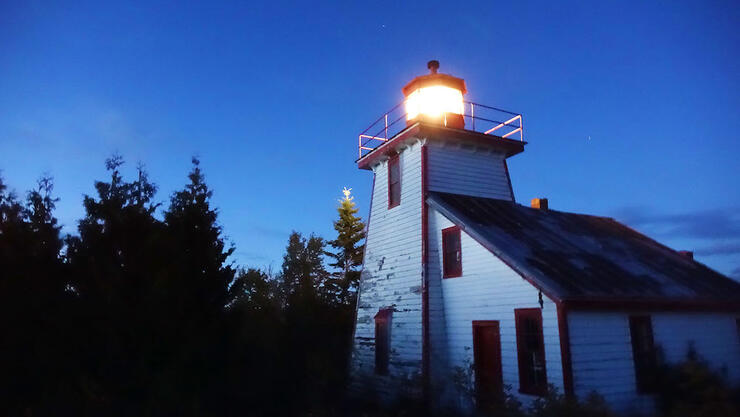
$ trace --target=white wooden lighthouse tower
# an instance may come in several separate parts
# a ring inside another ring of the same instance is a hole
[[[448,256],[459,257],[461,253],[440,254],[435,243],[429,241],[429,210],[426,200],[430,191],[513,201],[514,197],[506,163],[507,158],[522,152],[524,147],[521,115],[499,109],[465,101],[466,87],[463,79],[437,72],[440,63],[431,60],[428,65],[431,73],[414,78],[402,89],[405,99],[359,136],[358,168],[372,171],[374,175],[371,206],[357,312],[351,368],[352,386],[357,389],[371,390],[390,400],[400,395],[422,396],[430,393],[434,374],[442,369],[435,365],[446,349],[445,318],[440,293],[440,278],[451,271],[442,271],[439,262],[429,262],[430,257]]]

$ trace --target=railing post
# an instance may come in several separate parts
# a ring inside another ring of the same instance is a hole
[[[471,102],[471,116],[472,130],[475,131],[475,124],[474,107],[474,103]]]
[[[520,141],[523,141],[523,118],[521,114],[519,115],[520,127]]]

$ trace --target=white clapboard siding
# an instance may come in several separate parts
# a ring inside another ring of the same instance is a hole
[[[421,143],[417,142],[400,152],[401,188],[401,203],[397,206],[388,210],[387,160],[374,168],[375,178],[362,275],[352,362],[353,387],[360,389],[372,388],[391,397],[401,388],[413,390],[417,389],[421,371],[422,345],[421,286]],[[374,316],[381,308],[394,308],[391,322],[389,372],[388,376],[377,376],[374,372]]]
[[[498,320],[500,325],[503,383],[512,387],[511,392],[527,405],[535,397],[518,393],[519,383],[514,308],[539,308],[538,290],[463,231],[461,235],[462,265],[462,277],[441,279],[442,254],[441,249],[442,239],[441,230],[453,225],[448,219],[430,207],[429,228],[430,316],[436,318],[444,327],[430,323],[431,338],[435,341],[445,339],[446,354],[438,352],[434,362],[439,367],[446,367],[445,371],[453,373],[468,367],[473,361],[472,320]],[[563,385],[560,346],[556,307],[553,301],[543,295],[544,306],[542,311],[547,377],[549,382],[562,391]],[[448,394],[453,389],[447,389]]]
[[[736,319],[740,318],[740,314],[712,313],[658,313],[651,314],[653,326],[654,340],[661,348],[666,359],[671,362],[676,362],[686,358],[689,346],[693,346],[695,350],[709,365],[723,373],[731,382],[740,383],[740,329],[737,328]]]
[[[645,412],[649,410],[650,402],[640,399],[636,391],[634,367],[632,357],[628,317],[625,313],[599,312],[570,312],[568,316],[571,358],[573,373],[574,390],[577,396],[582,398],[595,391],[602,395],[610,406],[620,412]]]
[[[428,190],[433,191],[445,192],[473,196],[509,200],[513,200],[507,171],[505,167],[505,159],[502,154],[479,148],[460,146],[449,144],[445,145],[439,142],[429,142],[427,154],[428,168]]]
[[[639,312],[635,313],[615,312],[586,312],[572,311],[568,316],[574,388],[577,396],[583,397],[593,391],[600,393],[615,411],[626,414],[635,413],[651,414],[654,405],[651,396],[637,394],[628,317],[632,314],[650,315],[653,328],[654,343],[664,354],[667,361],[673,363],[685,359],[690,345],[715,369],[723,371],[731,382],[740,382],[740,338],[737,332],[734,315],[714,313],[668,312]]]

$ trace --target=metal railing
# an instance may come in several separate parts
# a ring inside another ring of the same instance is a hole
[[[521,114],[464,100],[464,113],[465,129],[500,138],[518,137],[519,141],[523,141],[523,120]],[[407,127],[406,120],[405,102],[401,102],[380,117],[359,135],[358,142],[358,159],[362,158],[402,131]]]

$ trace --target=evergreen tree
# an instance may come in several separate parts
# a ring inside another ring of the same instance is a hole
[[[193,302],[217,315],[228,302],[228,289],[235,277],[235,269],[227,261],[234,251],[234,247],[227,247],[222,234],[222,229],[218,222],[218,211],[211,206],[212,192],[207,185],[200,167],[200,161],[196,158],[192,158],[193,167],[188,176],[190,181],[184,189],[173,194],[169,208],[165,213],[164,218],[176,249],[173,254],[175,263],[181,267],[180,283],[191,286],[189,293],[193,298],[186,301],[185,309],[193,309]]]
[[[328,273],[325,268],[323,258],[326,243],[322,238],[311,234],[307,240],[300,233],[293,231],[290,236],[283,261],[280,277],[284,305],[288,306],[292,303],[296,303],[299,299],[308,300],[315,299],[328,278]]]
[[[162,370],[162,384],[156,387],[158,395],[163,398],[176,414],[217,414],[218,407],[226,407],[221,401],[224,387],[221,381],[225,376],[228,364],[225,353],[228,349],[227,336],[233,330],[225,319],[227,306],[230,300],[229,288],[234,280],[236,271],[228,260],[235,249],[225,242],[222,229],[218,222],[218,211],[211,204],[213,192],[207,185],[198,158],[193,158],[188,182],[183,189],[174,193],[164,214],[169,249],[165,253],[168,260],[168,285],[163,286],[167,294],[169,336],[173,339],[171,356]],[[182,398],[188,398],[187,404],[182,403]]]
[[[359,243],[365,238],[365,226],[360,217],[356,216],[358,210],[349,189],[344,188],[343,193],[345,197],[339,200],[340,204],[337,210],[339,217],[334,223],[334,228],[337,232],[337,238],[328,242],[334,251],[326,254],[334,260],[329,265],[335,269],[327,286],[327,292],[333,295],[339,303],[353,305],[356,292],[360,278],[359,268],[362,264],[364,251],[364,244]]]
[[[73,287],[88,300],[103,303],[114,309],[127,307],[141,301],[142,292],[152,281],[147,279],[154,272],[154,266],[162,268],[162,262],[158,257],[162,244],[162,225],[153,215],[158,205],[152,201],[157,187],[148,181],[146,174],[140,166],[137,180],[130,183],[124,181],[119,169],[125,163],[118,154],[106,160],[106,167],[110,174],[110,182],[96,181],[97,198],[87,195],[82,199],[86,217],[79,221],[78,229],[79,235],[68,238],[68,260],[75,269]]]
[[[3,179],[0,176],[0,227],[9,227],[8,225],[19,222],[22,211],[22,205],[18,202],[14,193],[8,191]],[[3,232],[7,234],[7,231]]]
[[[37,188],[29,192],[24,205],[17,200],[14,194],[9,193],[0,178],[0,335],[0,375],[0,414],[12,415],[30,411],[44,412],[43,405],[66,396],[61,392],[69,381],[64,379],[67,362],[65,354],[69,352],[63,345],[66,335],[67,317],[65,284],[66,280],[60,255],[62,244],[56,219],[53,214],[56,199],[51,196],[53,185],[52,179],[46,176],[39,179]]]
[[[264,271],[252,268],[240,270],[234,282],[229,289],[229,300],[228,307],[233,308],[244,307],[251,310],[275,310],[280,306],[276,303],[278,289],[275,282],[271,277],[269,272]]]
[[[79,378],[80,390],[88,403],[97,404],[101,411],[123,415],[140,414],[146,410],[146,404],[154,402],[152,393],[159,373],[171,348],[167,319],[170,308],[167,287],[172,275],[166,251],[169,247],[163,224],[153,216],[158,205],[153,200],[156,189],[140,165],[136,181],[126,182],[119,171],[124,162],[120,156],[115,155],[106,161],[106,167],[110,173],[110,182],[98,181],[94,184],[98,196],[84,196],[85,217],[78,224],[79,235],[68,238],[67,257],[72,280],[70,288],[77,296],[80,313],[76,330],[84,341],[79,347],[82,361]]]
[[[37,183],[37,188],[28,192],[26,200],[26,205],[23,212],[30,244],[26,246],[26,250],[30,250],[30,257],[36,262],[26,265],[35,269],[37,281],[36,286],[37,291],[44,293],[38,297],[41,301],[57,300],[64,294],[66,282],[61,270],[62,265],[60,254],[63,244],[60,234],[61,229],[53,213],[57,199],[52,197],[53,181],[50,176],[42,176]]]

